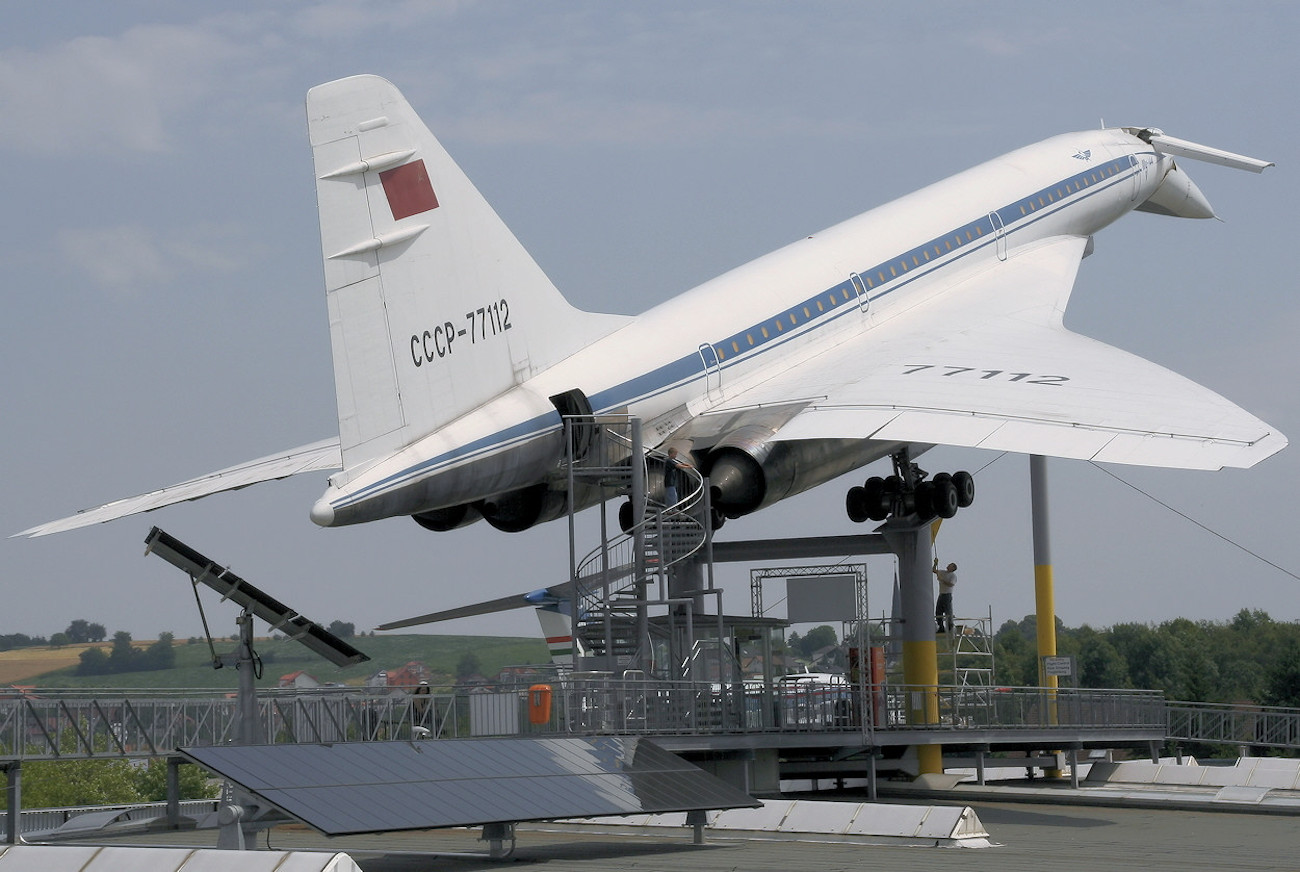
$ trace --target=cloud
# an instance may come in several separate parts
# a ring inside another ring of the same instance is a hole
[[[301,37],[313,40],[338,41],[352,41],[376,31],[389,31],[399,35],[432,21],[447,20],[478,4],[456,0],[405,0],[401,2],[373,3],[365,4],[350,0],[330,0],[305,5],[295,11],[286,23],[286,28]]]
[[[232,18],[225,28],[208,23],[192,26],[150,25],[131,28],[117,37],[79,36],[39,50],[19,48],[0,51],[0,105],[6,106],[6,123],[0,127],[0,147],[38,154],[63,154],[93,151],[163,152],[173,147],[178,125],[187,112],[201,112],[217,71],[248,51],[230,32],[237,29]]]
[[[199,227],[182,230],[157,231],[140,224],[122,224],[111,227],[63,230],[58,235],[58,245],[67,262],[99,285],[121,296],[136,296],[146,289],[161,286],[190,271],[204,273],[233,271],[244,265],[239,258],[231,255],[223,240],[230,235],[219,228]]]

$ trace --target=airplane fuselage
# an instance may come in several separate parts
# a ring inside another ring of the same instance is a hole
[[[337,475],[310,515],[317,524],[335,526],[427,512],[486,499],[556,479],[563,454],[562,418],[551,397],[580,389],[596,414],[624,414],[644,420],[655,442],[681,439],[704,451],[728,435],[708,425],[708,412],[729,396],[876,327],[962,292],[962,279],[993,269],[1041,239],[1090,236],[1146,201],[1176,171],[1173,161],[1127,130],[1115,129],[1061,135],[1007,154],[860,215],[745,264],[647,311],[637,319],[384,460]],[[864,433],[861,446],[807,479],[801,490],[889,453],[889,444],[872,445]],[[398,366],[436,366],[416,340],[393,351]],[[1052,373],[1001,373],[1008,379],[1051,379]],[[420,336],[420,325],[411,325],[410,336]]]

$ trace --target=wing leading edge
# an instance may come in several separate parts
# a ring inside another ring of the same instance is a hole
[[[341,468],[341,453],[338,436],[287,451],[250,461],[151,492],[84,510],[72,516],[40,525],[18,533],[14,537],[37,537],[97,524],[222,492],[239,489],[257,483],[285,478],[300,473],[337,470]]]
[[[972,447],[1105,462],[1192,469],[1252,466],[1286,446],[1288,440],[1278,431],[1216,393],[1155,363],[1067,330],[1061,321],[1087,242],[1082,237],[1060,237],[1031,246],[951,287],[939,298],[878,325],[800,365],[732,395],[710,415],[801,397],[809,404],[777,433],[777,439],[856,438]]]

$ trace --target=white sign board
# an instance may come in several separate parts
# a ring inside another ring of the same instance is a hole
[[[1044,662],[1044,674],[1049,677],[1068,677],[1073,675],[1073,658],[1069,656],[1048,656],[1043,658]]]

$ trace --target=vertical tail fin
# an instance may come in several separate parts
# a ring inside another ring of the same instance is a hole
[[[309,132],[313,151],[344,467],[348,468],[398,449],[431,432],[624,324],[624,319],[581,312],[568,304],[391,83],[374,76],[357,76],[314,87],[307,96]]]
[[[572,669],[575,664],[575,656],[581,657],[586,655],[580,640],[574,638],[572,630],[572,602],[567,599],[556,603],[540,606],[535,610],[554,665],[563,669]]]

